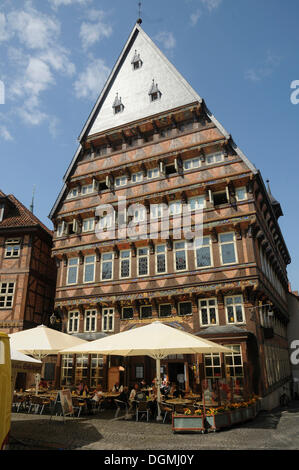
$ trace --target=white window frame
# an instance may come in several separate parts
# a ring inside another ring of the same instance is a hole
[[[86,309],[84,313],[84,332],[96,332],[97,330],[97,315],[98,313],[96,309]],[[87,327],[88,319],[90,324],[89,328]],[[92,324],[94,323],[94,325],[92,328]]]
[[[167,248],[165,244],[159,244],[161,245],[156,245],[155,254],[155,271],[157,275],[163,274],[167,273]],[[159,272],[158,269],[158,256],[163,254],[164,255],[165,261],[165,269],[163,272]],[[160,252],[158,251],[159,247],[164,247],[164,251]]]
[[[18,258],[20,257],[21,247],[21,240],[20,238],[12,239],[14,238],[10,238],[5,240],[5,252],[4,257],[8,259],[14,258]],[[12,255],[8,255],[9,251],[8,252],[8,247],[18,247],[17,253],[15,254],[14,255],[14,250],[11,251]]]
[[[219,233],[219,245],[220,257],[221,265],[226,266],[238,264],[238,259],[237,246],[236,241],[235,232],[225,232],[223,233]],[[222,252],[222,246],[226,244],[232,244],[234,245],[235,261],[233,262],[224,263],[223,261]],[[229,235],[227,234],[232,234],[233,236],[233,240],[224,242],[221,242],[221,235]]]
[[[219,163],[223,162],[224,158],[224,156],[223,152],[214,152],[207,155],[206,156],[205,161],[207,165],[216,164],[214,163]],[[219,156],[221,156],[220,160],[216,161],[214,160]],[[213,161],[209,161],[211,162],[207,161],[210,159],[213,158]]]
[[[72,311],[68,312],[67,333],[78,333],[80,328],[80,312],[78,311]]]
[[[106,282],[104,281],[109,281],[113,280],[114,276],[114,253],[112,252],[106,252],[101,254],[101,263],[100,272],[101,270],[100,277],[101,281]],[[110,261],[112,266],[111,273],[111,278],[107,279],[103,279],[103,263],[109,263]],[[111,259],[104,259],[105,255],[111,255]]]
[[[88,219],[83,219],[82,224],[82,232],[85,233],[89,232],[93,232],[95,228],[95,219],[93,218],[86,218]],[[86,226],[87,224],[87,228]]]
[[[75,188],[71,188],[68,193],[67,198],[67,199],[71,199],[75,198],[79,196],[79,187],[73,187]],[[73,192],[77,192],[76,193],[74,196]]]
[[[149,180],[160,177],[160,172],[159,167],[155,167],[157,168],[151,168],[147,170],[147,179]],[[150,176],[151,172],[155,173],[154,174],[153,176]]]
[[[95,275],[96,259],[95,255],[86,255],[84,258],[84,262],[83,279],[83,284],[92,283],[95,281]],[[93,265],[93,276],[92,280],[88,280],[88,281],[85,280],[86,274],[86,266],[90,266],[88,265]],[[93,261],[87,261],[88,258],[93,258]]]
[[[138,277],[149,276],[150,272],[150,260],[149,255],[150,257],[149,251],[149,247],[139,247],[137,250],[137,275]],[[146,274],[142,273],[140,275],[139,270],[139,262],[141,258],[146,258],[147,260],[147,272]],[[147,250],[147,254],[141,254],[140,256],[140,251],[145,249]]]
[[[203,236],[202,239],[195,239],[194,244],[194,251],[195,263],[196,269],[206,269],[214,266],[213,254],[211,237],[209,236]],[[210,265],[202,266],[198,266],[197,263],[197,249],[203,248],[209,246],[210,256],[210,261],[211,261]],[[202,240],[203,244],[199,246],[200,245],[196,245]],[[205,243],[205,239],[207,239],[210,241],[207,243]]]
[[[175,272],[184,272],[188,270],[188,250],[186,246],[186,243],[188,243],[184,240],[180,240],[182,241],[176,241],[174,244],[173,253],[174,251],[174,268]],[[176,256],[177,252],[182,251],[184,250],[185,255],[185,259],[186,267],[183,269],[177,269],[176,266]],[[184,248],[176,248],[176,246],[180,243],[184,243]]]
[[[122,175],[122,176],[115,177],[115,179],[114,183],[116,187],[120,187],[125,186],[128,184],[128,177],[126,175]]]
[[[143,172],[140,171],[140,172],[135,173],[131,175],[131,182],[134,183],[142,182],[144,178]]]
[[[244,201],[248,199],[248,196],[246,186],[242,186],[242,187],[235,188],[236,200],[239,202]],[[238,191],[241,191],[239,190],[244,190],[245,194],[243,198],[240,198],[238,195]]]
[[[188,204],[188,208],[189,212],[196,211],[196,210],[205,209],[206,207],[206,199],[204,195],[199,195],[201,196],[197,196],[190,198],[189,197]],[[199,205],[198,202],[199,200],[203,200],[203,205]],[[195,202],[195,207],[193,208],[192,209],[191,205],[194,200]]]
[[[221,354],[219,353],[212,353],[208,354],[204,354],[203,363],[204,367],[205,377],[207,379],[217,379],[221,378],[222,374],[222,367]],[[206,370],[208,368],[212,370],[212,375],[207,375]],[[215,365],[214,363],[214,359],[217,359],[215,358],[219,359],[219,365]],[[211,360],[211,364],[206,364],[206,359],[210,359]],[[215,373],[215,369],[220,369],[218,374]]]
[[[11,309],[13,308],[15,289],[15,282],[6,281],[0,283],[0,300],[1,304],[3,301],[4,305],[0,307],[0,309]],[[13,290],[10,293],[9,290]],[[7,285],[6,286],[6,287],[3,286]]]
[[[127,279],[131,277],[131,250],[129,249],[125,250],[121,250],[119,256],[119,278],[122,279]],[[129,260],[129,275],[127,276],[122,276],[121,273],[122,265],[122,261],[126,261]],[[129,256],[122,258],[122,254],[129,252]]]
[[[200,168],[201,167],[201,163],[200,156],[196,156],[198,157],[193,157],[192,159],[188,159],[183,161],[183,169],[186,171]],[[185,167],[188,165],[190,165],[190,167],[188,168]],[[197,164],[198,161],[198,166]]]
[[[84,195],[90,194],[94,192],[94,184],[92,183],[88,183],[90,184],[83,185],[81,188],[81,194]]]
[[[114,332],[115,315],[115,311],[114,308],[106,307],[104,308],[102,308],[102,332]],[[110,329],[109,327],[109,319],[112,318],[112,325]],[[107,320],[107,328],[104,328],[105,320],[106,318]]]
[[[70,258],[68,259],[67,274],[66,281],[66,285],[76,285],[78,282],[79,263],[79,258],[77,257],[73,257],[75,258]],[[76,267],[76,281],[74,282],[68,282],[69,278],[69,270],[73,268]],[[77,263],[72,265],[70,265],[70,261],[72,261],[73,260],[77,260]]]
[[[198,306],[199,318],[200,326],[203,327],[215,326],[219,325],[218,303],[216,297],[212,297],[210,298],[200,298],[198,301]],[[207,309],[208,323],[206,323],[206,324],[202,322],[202,309]],[[211,320],[211,314],[210,309],[215,309],[215,312],[216,320],[214,324]],[[214,305],[210,305],[210,301],[214,301],[215,303]],[[206,306],[201,305],[201,302],[206,302]]]
[[[0,222],[2,222],[4,217],[4,212],[5,206],[4,204],[0,204]]]
[[[174,216],[181,215],[182,213],[182,202],[181,200],[177,200],[169,203],[169,214],[170,216]],[[173,209],[174,207],[174,211]]]
[[[244,367],[242,353],[242,348],[240,344],[233,344],[229,345],[225,344],[225,347],[233,349],[231,353],[224,353],[224,360],[225,368],[233,368],[234,371],[237,367],[242,368],[242,375],[233,375],[229,377],[243,378],[244,380]],[[235,356],[240,356],[241,360],[241,364],[235,364],[234,357],[237,357]],[[228,355],[232,357],[232,364],[227,364],[227,359]],[[236,351],[237,346],[238,347],[238,351]]]
[[[225,296],[224,300],[225,312],[226,324],[230,325],[234,324],[238,324],[238,325],[242,324],[246,324],[245,310],[244,303],[244,299],[242,294],[238,294],[240,295],[233,295]],[[234,308],[237,306],[241,306],[242,310],[242,321],[237,321],[236,309]],[[233,317],[234,321],[232,322],[229,321],[228,311],[227,307],[233,307]],[[241,297],[241,302],[229,304],[228,306],[227,302],[227,299],[231,299],[229,298],[235,299],[239,297]]]

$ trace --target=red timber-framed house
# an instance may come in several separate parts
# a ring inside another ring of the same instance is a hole
[[[242,387],[266,398],[270,404],[276,399],[283,384],[289,381],[290,374],[286,327],[289,320],[287,302],[288,282],[286,268],[290,257],[278,224],[281,208],[266,188],[260,173],[246,157],[207,107],[204,101],[191,87],[146,34],[137,21],[79,137],[79,147],[64,177],[64,185],[50,215],[55,227],[53,254],[59,265],[55,304],[56,311],[63,319],[64,331],[89,339],[94,339],[158,320],[231,347],[232,355],[197,356],[172,356],[162,362],[163,373],[172,382],[183,376],[185,388],[193,386],[199,376],[214,379],[220,376],[231,376]],[[93,386],[99,381],[109,386],[109,376],[120,364],[125,368],[124,379],[128,386],[143,378],[148,382],[154,378],[155,370],[151,359],[147,357],[124,359],[80,356],[62,356],[60,366],[62,385],[84,378]],[[122,224],[143,223],[149,231],[157,221],[161,221],[169,212],[170,236],[163,238],[158,228],[159,238],[148,236],[144,239],[121,238],[118,233],[103,240],[100,236],[114,220],[116,229]],[[187,206],[194,226],[196,213],[203,212],[203,236],[201,241],[174,236],[176,227],[180,226],[182,206]],[[100,210],[106,204],[114,207],[114,214]],[[125,198],[125,211],[119,204],[120,198]]]

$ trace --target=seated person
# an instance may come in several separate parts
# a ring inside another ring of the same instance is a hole
[[[89,393],[89,389],[87,385],[88,384],[83,383],[83,387],[79,387],[81,388],[79,394],[79,395],[83,396],[81,395],[88,395]]]
[[[124,402],[127,403],[128,403],[129,399],[129,396],[128,387],[124,386],[126,387],[123,387],[123,391],[121,392],[119,397],[118,398],[119,400]]]
[[[143,389],[141,388],[146,388],[147,386],[147,385],[144,379],[142,379],[140,383],[140,388]]]
[[[43,389],[47,389],[48,385],[47,381],[43,378],[40,379],[39,388]]]
[[[103,395],[103,391],[102,386],[101,384],[98,384],[95,391],[94,392],[94,396],[93,394],[92,400],[98,402],[102,399]]]
[[[135,408],[136,408],[136,396],[139,391],[139,385],[136,383],[135,383],[133,388],[130,393],[129,397],[129,401],[130,409]]]
[[[120,382],[116,382],[112,389],[112,392],[120,392],[120,394],[123,390],[123,386],[118,383]]]
[[[166,397],[168,396],[169,393],[170,395],[170,386],[169,382],[165,382],[162,387],[161,389],[161,393]]]

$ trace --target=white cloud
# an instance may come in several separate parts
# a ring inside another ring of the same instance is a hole
[[[84,5],[85,5],[91,2],[93,0],[48,0],[51,5],[54,9],[56,9],[61,6],[67,6],[75,4]]]
[[[174,48],[176,44],[176,41],[172,32],[168,32],[164,31],[156,35],[155,38],[158,42],[161,42],[164,48],[168,50]]]
[[[102,59],[93,59],[82,73],[78,77],[74,84],[75,95],[79,98],[87,98],[93,100],[97,98],[105,83],[109,73],[110,69],[107,67]]]
[[[191,13],[190,18],[190,22],[192,26],[195,26],[198,22],[199,19],[206,10],[210,13],[217,9],[220,5],[222,2],[222,0],[200,0],[200,2],[201,8]]]
[[[265,60],[261,65],[254,67],[251,68],[246,71],[244,75],[245,79],[249,80],[253,82],[258,82],[262,80],[267,77],[271,76],[274,72],[276,68],[280,65],[281,61],[281,57],[275,55],[269,51],[268,50],[267,56]]]
[[[12,141],[13,139],[13,138],[10,133],[6,126],[2,125],[0,125],[0,138],[4,139],[6,141]]]
[[[10,34],[8,30],[8,27],[6,18],[4,14],[2,13],[0,13],[0,42],[8,40],[10,38]]]
[[[214,9],[218,8],[221,3],[222,3],[222,0],[201,0],[201,2],[209,11],[213,11]]]
[[[111,36],[112,32],[112,27],[108,24],[103,21],[104,17],[104,12],[100,10],[91,10],[88,14],[89,22],[83,22],[80,29],[80,37],[82,41],[83,48],[86,49],[91,46],[95,43],[103,38],[107,38]]]
[[[196,25],[198,21],[201,16],[201,14],[202,14],[200,10],[199,9],[197,10],[190,15],[190,17],[191,25],[194,26]]]

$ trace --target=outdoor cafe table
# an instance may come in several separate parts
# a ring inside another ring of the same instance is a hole
[[[193,400],[176,398],[174,399],[166,400],[165,403],[171,404],[176,405],[174,404],[179,404],[184,405],[191,404],[195,401]]]

